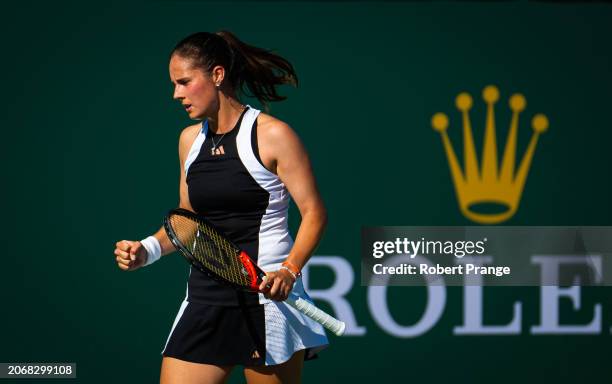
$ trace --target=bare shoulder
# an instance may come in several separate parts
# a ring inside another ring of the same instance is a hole
[[[198,124],[191,125],[183,129],[180,135],[179,142],[179,155],[181,159],[186,155],[198,134],[201,128],[201,123],[196,123]]]
[[[186,141],[195,139],[201,128],[201,123],[196,123],[198,124],[191,125],[183,129],[180,135],[180,141]]]
[[[259,114],[257,122],[257,134],[264,142],[277,143],[281,143],[287,140],[297,140],[297,135],[293,129],[285,122],[263,112]]]

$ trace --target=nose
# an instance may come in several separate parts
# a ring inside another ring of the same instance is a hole
[[[181,93],[179,87],[180,89],[179,85],[174,86],[173,99],[178,100],[185,98],[183,97]]]

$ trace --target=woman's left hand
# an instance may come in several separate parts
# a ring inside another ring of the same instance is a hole
[[[286,269],[281,269],[275,272],[271,272],[267,273],[267,278],[260,284],[259,289],[261,293],[263,293],[266,298],[276,301],[282,301],[286,300],[292,289],[295,282],[294,278]]]

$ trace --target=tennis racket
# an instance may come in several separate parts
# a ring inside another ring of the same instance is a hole
[[[164,228],[172,243],[191,264],[211,277],[236,289],[259,292],[258,286],[266,279],[266,273],[258,267],[248,254],[230,241],[205,218],[190,211],[180,208],[169,211],[164,220]],[[343,334],[345,329],[345,323],[336,319],[302,298],[291,292],[285,302],[339,336]]]

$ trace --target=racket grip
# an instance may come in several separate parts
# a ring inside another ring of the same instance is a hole
[[[286,302],[304,314],[322,325],[337,336],[341,336],[345,330],[345,323],[335,318],[321,310],[311,303],[299,297],[295,293],[291,292]]]

